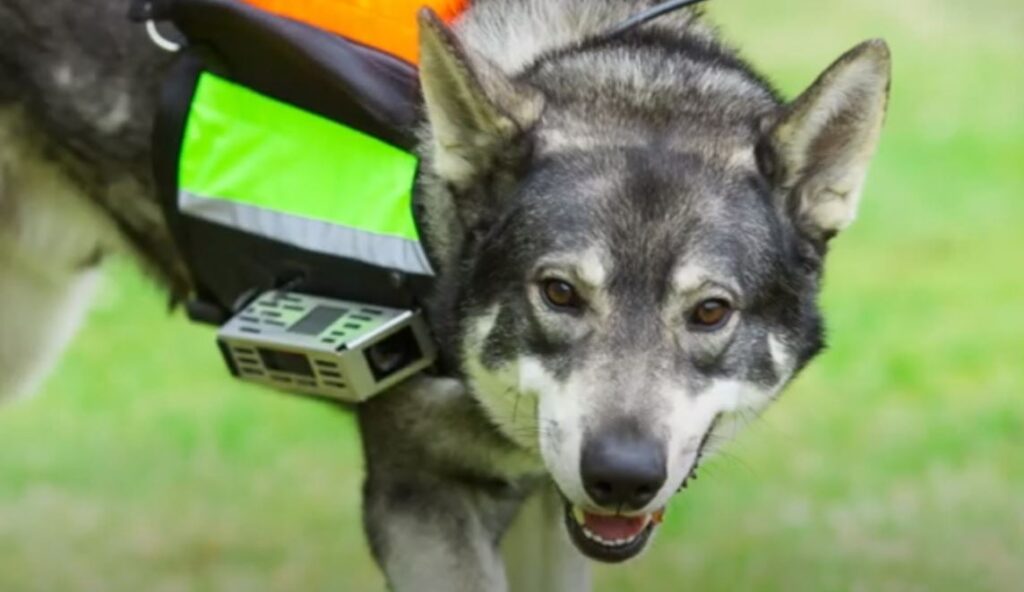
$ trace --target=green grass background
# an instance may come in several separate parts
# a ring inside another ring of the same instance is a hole
[[[625,566],[598,569],[598,590],[1024,590],[1024,129],[1024,5],[1018,0],[714,1],[711,11],[728,35],[792,97],[837,55],[863,38],[881,36],[891,41],[895,62],[892,108],[858,223],[834,244],[824,297],[832,345],[769,413],[705,470],[699,482],[675,500],[659,538],[643,558]],[[125,263],[116,265],[88,324],[38,398],[0,410],[0,591],[379,590],[383,585],[364,547],[358,516],[361,456],[352,419],[322,406],[231,382],[221,367],[211,331],[166,314],[163,295]]]

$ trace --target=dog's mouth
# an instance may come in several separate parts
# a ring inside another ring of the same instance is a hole
[[[651,514],[637,515],[610,515],[593,513],[566,501],[565,508],[565,522],[572,541],[581,552],[592,559],[610,563],[624,562],[636,556],[645,548],[655,527],[661,522],[664,512],[663,508]]]
[[[565,523],[571,539],[575,545],[583,554],[592,559],[608,563],[619,563],[632,559],[645,549],[655,528],[662,523],[666,511],[665,507],[649,514],[633,515],[601,513],[593,512],[572,503],[563,495],[565,511]],[[697,480],[697,468],[702,454],[698,454],[697,461],[679,487],[677,493],[689,487],[691,481]]]

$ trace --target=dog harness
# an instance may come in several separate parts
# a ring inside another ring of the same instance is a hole
[[[416,68],[417,9],[426,5],[450,22],[466,8],[466,0],[177,0],[158,0],[133,5],[134,20],[170,21],[185,40],[163,85],[155,126],[154,171],[165,216],[194,283],[195,293],[187,308],[194,319],[221,324],[256,294],[282,286],[324,296],[394,307],[413,307],[431,284],[432,267],[420,240],[414,212],[413,188],[419,162],[412,152],[420,99]]]

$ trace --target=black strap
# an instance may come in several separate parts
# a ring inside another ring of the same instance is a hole
[[[671,12],[697,4],[706,0],[670,0],[656,5],[635,15],[613,27],[600,37],[612,37],[629,31]]]

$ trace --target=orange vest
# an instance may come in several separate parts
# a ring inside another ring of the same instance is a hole
[[[273,14],[302,22],[339,35],[356,42],[380,50],[414,64],[418,63],[418,44],[417,11],[424,6],[430,7],[447,22],[451,22],[466,9],[470,0],[241,0],[246,3]]]

